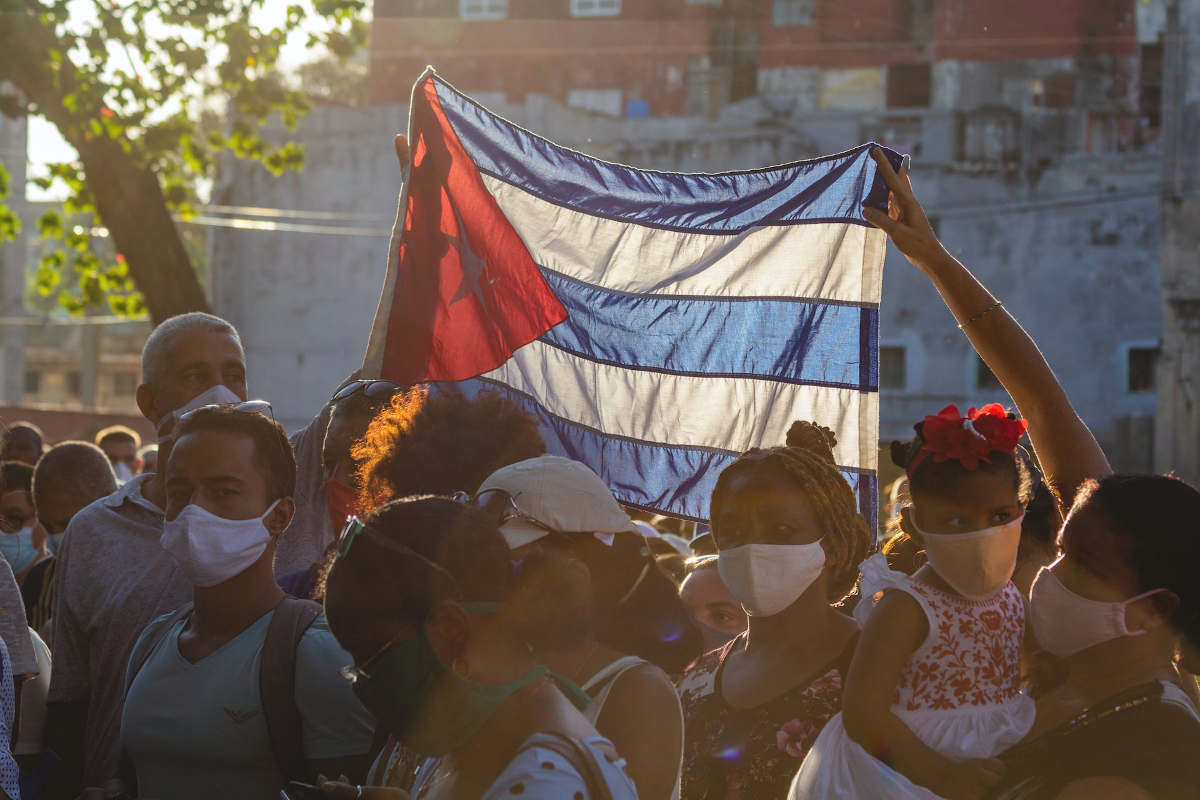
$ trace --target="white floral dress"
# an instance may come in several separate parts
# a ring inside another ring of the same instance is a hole
[[[943,591],[887,568],[885,556],[877,553],[862,564],[862,601],[855,613],[863,625],[884,590],[901,590],[918,602],[928,619],[929,633],[903,670],[891,709],[927,746],[949,759],[992,758],[1018,741],[1031,729],[1036,711],[1032,699],[1019,691],[1021,645],[1024,631],[1024,605],[1018,589],[1010,582],[991,598],[977,602]],[[825,726],[792,783],[788,798],[884,798],[934,800],[937,795],[883,764],[847,736],[840,713]]]

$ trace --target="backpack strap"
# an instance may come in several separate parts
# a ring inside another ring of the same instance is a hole
[[[540,747],[556,753],[570,764],[583,779],[588,792],[589,800],[613,800],[613,796],[594,752],[577,738],[549,732],[542,732],[534,735],[527,740],[519,752],[524,752],[536,747]]]
[[[269,738],[276,764],[287,781],[309,781],[312,777],[303,746],[303,731],[302,716],[295,700],[297,649],[304,634],[321,613],[322,606],[312,601],[286,597],[277,606],[268,627],[263,648],[260,671],[260,698]]]

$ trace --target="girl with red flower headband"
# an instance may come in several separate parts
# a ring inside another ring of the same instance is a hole
[[[930,279],[977,351],[1028,420],[1029,434],[1048,488],[1054,494],[1065,521],[1058,537],[1063,556],[1037,574],[1029,598],[1030,632],[1043,651],[1061,660],[1050,681],[1035,682],[1036,720],[1026,739],[994,761],[959,762],[945,772],[937,791],[946,796],[1025,800],[1076,797],[1137,798],[1194,798],[1200,782],[1200,714],[1175,666],[1177,652],[1193,673],[1200,667],[1200,533],[1200,491],[1173,476],[1116,474],[1036,344],[994,296],[939,242],[908,182],[876,151],[874,158],[891,191],[888,213],[867,209],[863,213]],[[915,482],[948,497],[964,504],[973,499],[980,510],[997,508],[1011,491],[1013,473],[1001,451],[992,451],[971,470],[967,466],[984,448],[955,430],[956,423],[995,442],[1015,434],[993,411],[984,422],[947,411],[922,423],[918,447],[901,454]],[[936,754],[891,719],[878,726],[852,724],[853,708],[865,705],[855,691],[880,694],[870,678],[895,667],[896,653],[915,642],[911,628],[881,629],[873,615],[856,654],[846,689],[846,726],[866,748],[904,773],[936,784]],[[928,529],[943,522],[970,527],[980,523],[962,519],[940,519],[936,506],[928,514],[914,484],[908,527]],[[930,621],[926,641],[939,638],[947,620]],[[982,476],[994,470],[1006,475],[989,488]],[[866,646],[871,639],[892,640],[892,649]],[[905,597],[901,592],[888,592],[879,606]],[[944,470],[962,470],[957,481]],[[992,616],[983,625],[1004,624]],[[881,667],[873,658],[892,659]]]
[[[1019,689],[1025,603],[1011,579],[1016,562],[1024,504],[1029,485],[1028,470],[1014,451],[1027,426],[995,403],[963,414],[951,405],[917,423],[913,441],[892,443],[893,460],[906,469],[912,503],[901,512],[900,528],[924,547],[928,562],[910,576],[889,569],[885,554],[876,554],[862,564],[861,596],[855,615],[864,627],[847,682],[842,715],[828,723],[793,782],[791,798],[880,797],[931,800],[940,797],[978,797],[1000,777],[1001,765],[993,758],[1026,735],[1034,723],[1034,702]]]

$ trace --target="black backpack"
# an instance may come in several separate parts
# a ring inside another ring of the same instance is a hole
[[[322,611],[321,604],[288,596],[277,605],[267,631],[263,648],[259,680],[262,709],[275,762],[286,781],[308,782],[312,779],[303,747],[302,717],[295,701],[296,652],[302,637]],[[126,693],[152,653],[177,622],[190,616],[194,606],[188,603],[159,624],[159,629],[133,653],[126,683]],[[123,771],[127,787],[136,787],[131,761],[123,754]]]

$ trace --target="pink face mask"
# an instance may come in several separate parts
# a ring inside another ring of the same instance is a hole
[[[930,534],[917,527],[914,516],[910,521],[921,536],[930,565],[948,584],[964,597],[973,600],[984,600],[994,595],[1006,586],[1014,571],[1020,537],[1023,515],[1001,525],[976,531],[954,534]]]
[[[1041,568],[1031,588],[1029,613],[1034,635],[1042,649],[1058,657],[1067,657],[1104,642],[1119,638],[1142,635],[1146,630],[1128,630],[1126,618],[1127,607],[1132,603],[1167,590],[1157,589],[1146,592],[1121,602],[1106,602],[1086,598],[1068,589],[1049,568]]]

